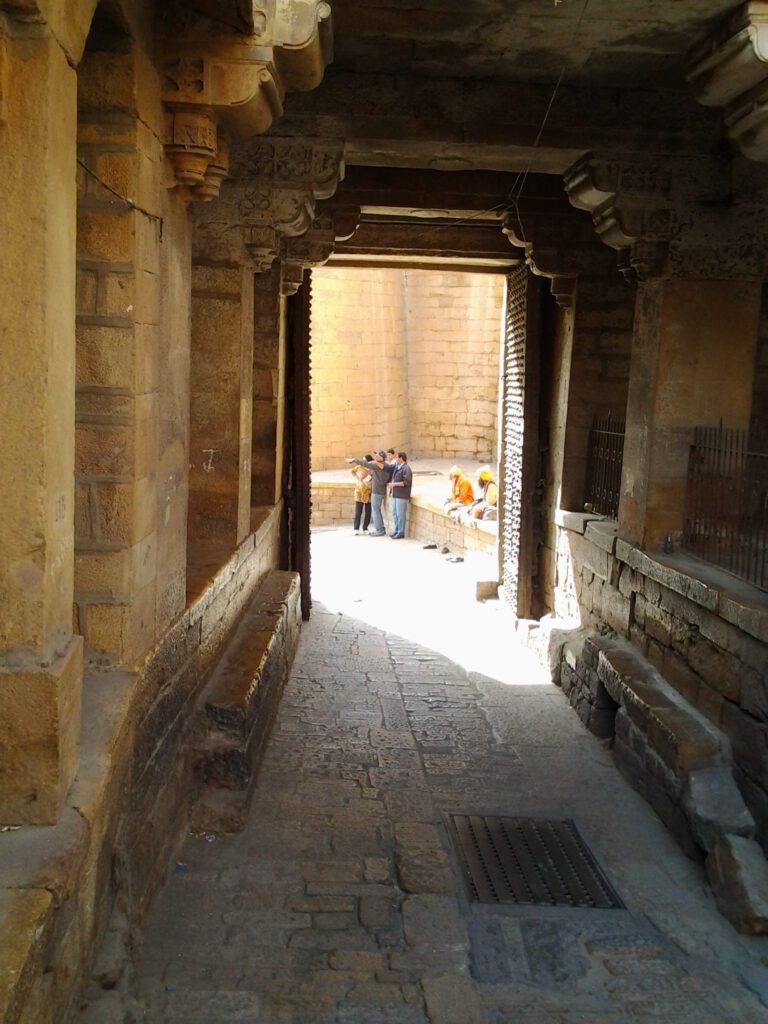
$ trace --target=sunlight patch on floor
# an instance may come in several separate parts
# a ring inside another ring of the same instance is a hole
[[[550,683],[549,675],[515,636],[511,612],[501,601],[478,602],[475,597],[475,582],[496,578],[495,557],[480,553],[466,553],[464,562],[454,563],[438,550],[425,550],[421,541],[355,536],[348,525],[335,528],[319,528],[312,530],[312,598],[330,610],[343,613],[438,652],[466,668],[508,684],[526,685]]]

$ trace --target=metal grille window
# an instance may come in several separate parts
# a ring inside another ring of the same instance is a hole
[[[764,590],[768,590],[768,566],[766,560],[766,550],[768,546],[768,454],[748,451],[746,431],[722,428],[722,424],[717,427],[697,427],[690,451],[683,544],[685,550]]]
[[[613,519],[617,519],[621,484],[623,454],[625,434],[625,421],[613,413],[609,412],[595,417],[589,436],[588,461],[586,479],[586,501],[594,511]]]

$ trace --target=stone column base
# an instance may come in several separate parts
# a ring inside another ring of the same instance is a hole
[[[73,636],[64,655],[47,668],[40,667],[0,669],[0,824],[54,824],[78,766],[82,677],[82,637]]]

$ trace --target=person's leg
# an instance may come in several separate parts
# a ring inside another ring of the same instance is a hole
[[[405,504],[405,500],[398,498],[392,498],[392,504],[393,526],[392,537],[401,537],[403,533],[402,514],[402,508]]]
[[[398,533],[400,537],[405,537],[407,516],[409,501],[408,499],[401,499],[400,526]]]
[[[372,514],[375,534],[383,534],[385,530],[384,522],[382,512],[382,507],[384,499],[384,494],[379,494],[373,493],[371,500]]]
[[[355,504],[355,508],[353,526],[355,532],[359,532],[360,523],[363,507],[363,503],[356,500]]]
[[[370,524],[371,518],[371,501],[364,503],[363,527],[362,525],[363,532],[367,532]]]

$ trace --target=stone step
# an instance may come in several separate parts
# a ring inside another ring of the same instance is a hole
[[[665,680],[655,667],[627,641],[612,636],[585,636],[582,632],[561,646],[559,682],[585,725],[599,737],[612,739],[614,756],[625,777],[645,797],[690,857],[706,861],[707,874],[719,909],[739,931],[768,934],[768,864],[755,838],[755,822],[734,780],[730,744],[727,737]]]
[[[202,830],[232,831],[242,827],[252,784],[294,657],[301,624],[299,574],[274,570],[267,575],[241,619],[203,691],[202,706],[205,725],[202,737],[196,746],[194,761],[195,772],[202,791],[193,813],[193,826]]]

